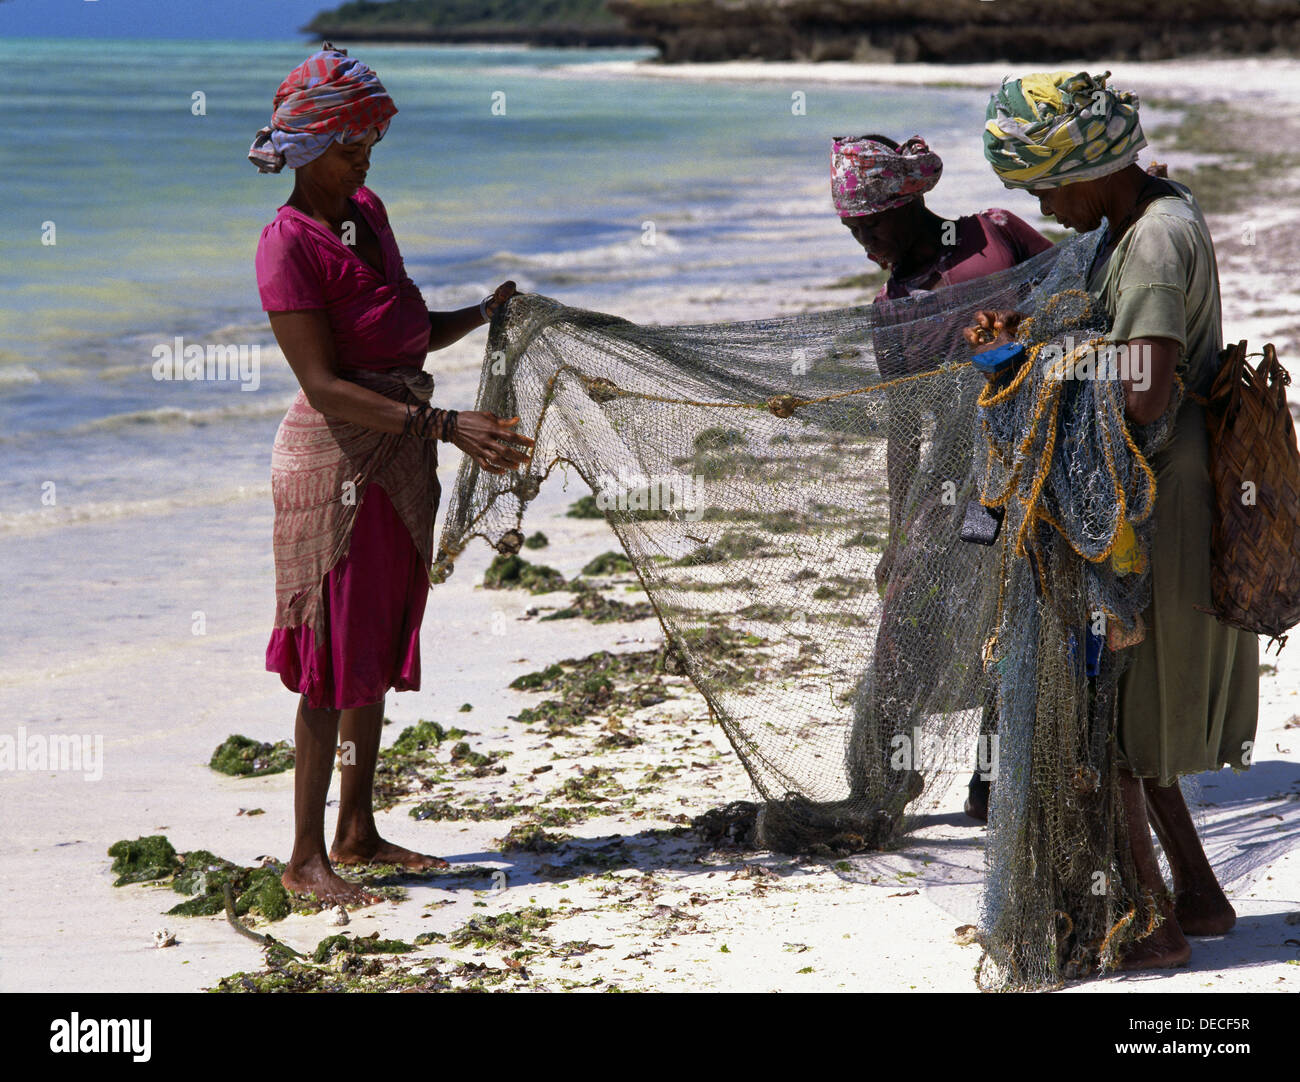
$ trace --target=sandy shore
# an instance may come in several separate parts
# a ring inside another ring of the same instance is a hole
[[[744,61],[709,63],[664,64],[652,61],[619,60],[596,64],[570,65],[557,69],[567,76],[636,76],[670,79],[743,82],[766,81],[912,86],[995,88],[1005,76],[1033,70],[1032,66],[1004,60],[973,64],[821,62],[817,63]],[[1141,61],[1066,61],[1050,64],[1050,70],[1112,72],[1112,84],[1148,93],[1159,91],[1176,92],[1192,102],[1231,96],[1237,101],[1243,96],[1295,104],[1295,88],[1300,82],[1300,58],[1237,58],[1227,59]]]
[[[472,749],[495,760],[482,771],[451,761],[449,743],[432,753],[439,778],[379,817],[392,840],[446,856],[463,875],[406,884],[407,898],[355,912],[347,933],[408,940],[428,931],[443,935],[367,978],[382,985],[403,968],[433,987],[830,991],[976,990],[970,974],[980,952],[956,931],[978,919],[983,828],[962,817],[956,790],[899,853],[810,860],[714,848],[685,826],[693,816],[751,794],[748,778],[696,692],[682,678],[664,677],[665,701],[641,708],[620,698],[617,724],[599,714],[562,732],[512,719],[545,696],[508,687],[516,677],[598,651],[651,651],[662,641],[657,620],[595,625],[585,620],[539,621],[571,595],[482,590],[480,583],[492,553],[475,546],[432,596],[423,634],[424,690],[388,698],[386,744],[420,718],[462,728]],[[114,890],[104,850],[117,839],[164,833],[179,850],[203,848],[243,865],[288,856],[293,774],[233,780],[205,765],[215,746],[233,732],[272,742],[291,735],[293,699],[261,665],[271,610],[270,506],[264,497],[208,509],[193,552],[166,552],[137,524],[93,523],[65,530],[66,541],[94,557],[123,621],[146,611],[162,613],[176,632],[122,647],[109,634],[71,664],[0,667],[0,683],[13,715],[52,731],[104,736],[104,778],[30,771],[11,774],[0,787],[3,863],[0,990],[196,991],[263,966],[262,951],[216,918],[164,917],[181,896],[142,885]],[[1071,985],[1070,992],[1296,990],[1300,876],[1300,652],[1293,643],[1262,677],[1257,763],[1249,773],[1204,776],[1195,783],[1208,849],[1241,919],[1231,936],[1197,942],[1188,968]],[[1211,217],[1222,277],[1226,338],[1274,339],[1288,361],[1300,346],[1300,298],[1293,271],[1300,248],[1300,212],[1291,175],[1252,207]],[[1270,103],[1269,139],[1294,130],[1300,62],[1114,65],[1115,77],[1148,92],[1199,100],[1244,90]],[[617,313],[637,321],[680,322],[733,319],[854,302],[843,291],[812,284],[801,293],[757,287],[741,296],[632,295]],[[593,556],[618,546],[604,522],[564,516],[586,486],[556,480],[544,487],[525,526],[546,533],[550,545],[524,554],[573,578]],[[573,836],[545,852],[502,851],[498,843],[525,816],[480,821],[415,819],[408,812],[423,799],[479,807],[512,804],[561,809],[569,820],[549,833]],[[849,78],[859,65],[637,69],[670,78]],[[481,335],[439,355],[440,383],[450,400],[471,402],[481,360]],[[998,64],[975,68],[869,68],[861,80],[986,85],[1005,72]],[[293,915],[265,930],[302,951],[339,930],[321,915]],[[468,941],[467,921],[524,913],[517,935]],[[605,595],[626,602],[644,601],[632,576],[615,574],[602,583]],[[175,947],[155,950],[151,934],[166,925],[179,937]],[[453,451],[439,469],[448,491],[459,459]],[[196,609],[206,612],[206,634],[185,633]],[[1290,88],[1290,110],[1275,103]]]

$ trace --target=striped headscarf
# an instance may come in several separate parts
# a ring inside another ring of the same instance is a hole
[[[1131,93],[1117,93],[1105,86],[1110,71],[1096,77],[1082,72],[1034,73],[1015,80],[1007,79],[990,99],[983,136],[985,156],[1006,186],[1022,188],[1049,187],[1108,175],[1132,163],[1146,142],[1138,117],[1138,97]]]
[[[362,140],[370,128],[377,128],[381,139],[397,108],[373,70],[326,41],[322,49],[292,71],[275,93],[271,124],[258,131],[247,157],[262,172],[278,173],[286,165],[295,169],[317,158],[336,140],[347,143]]]
[[[866,136],[856,137],[835,136],[832,141],[831,168],[832,201],[840,217],[856,217],[874,214],[903,205],[932,189],[939,181],[942,171],[942,161],[918,135],[910,139],[896,149],[887,144]]]

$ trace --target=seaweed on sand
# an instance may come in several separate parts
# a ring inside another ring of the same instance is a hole
[[[587,563],[582,569],[581,574],[585,576],[595,577],[629,573],[633,572],[633,566],[623,553],[610,550],[600,554]]]
[[[516,555],[497,555],[485,573],[483,585],[487,589],[525,589],[534,594],[551,592],[565,588],[566,582],[562,574],[553,568],[543,565],[533,564]]]
[[[524,823],[514,827],[496,844],[502,853],[523,852],[540,853],[553,851],[571,836],[564,834],[552,834],[536,823]]]
[[[514,718],[525,724],[543,724],[551,735],[565,734],[592,716],[652,706],[669,698],[663,676],[665,669],[664,650],[649,650],[615,654],[602,650],[580,659],[568,658],[545,669],[518,677],[509,685],[516,690],[557,693],[559,698],[548,698],[535,707],[524,708]]]
[[[448,946],[457,949],[476,948],[480,949],[517,950],[531,944],[551,946],[550,938],[540,933],[552,924],[553,911],[547,908],[531,906],[513,912],[473,917],[465,924],[448,935],[445,941]]]
[[[598,591],[587,588],[578,593],[572,604],[542,617],[541,622],[577,618],[584,618],[594,623],[633,622],[650,618],[655,615],[653,607],[648,601],[636,602],[630,604],[607,598]]]
[[[282,920],[291,911],[293,898],[280,882],[283,867],[273,863],[258,867],[243,867],[222,859],[205,850],[195,850],[178,854],[163,835],[116,841],[107,851],[113,858],[112,870],[118,874],[114,886],[147,882],[164,883],[177,893],[191,897],[167,910],[167,915],[192,916],[218,914],[224,909],[223,889],[229,883],[236,898],[236,912],[240,915],[252,913],[270,921]]]
[[[459,741],[467,735],[466,731],[456,728],[445,729],[436,721],[422,720],[403,730],[391,746],[380,750],[376,770],[373,799],[373,805],[376,810],[389,809],[402,798],[414,792],[425,791],[444,779],[433,754],[446,741]]]
[[[406,968],[397,956],[414,952],[417,947],[399,940],[381,940],[376,932],[366,937],[328,936],[319,943],[309,959],[293,955],[276,943],[266,949],[266,969],[251,973],[242,971],[221,979],[210,991],[230,993],[373,991],[394,991],[447,986],[430,986],[430,977],[437,974],[435,965],[422,973]]]
[[[157,835],[137,838],[133,841],[121,840],[109,847],[107,854],[114,858],[111,869],[118,877],[113,884],[118,887],[130,884],[162,879],[173,875],[183,862],[165,836]]]
[[[240,917],[251,914],[269,922],[280,921],[291,912],[314,913],[325,907],[312,896],[293,895],[281,883],[284,865],[268,858],[261,866],[241,866],[200,848],[178,854],[163,835],[114,842],[107,853],[114,858],[112,869],[118,876],[115,886],[150,882],[187,897],[165,911],[168,916],[213,916],[225,910],[224,892],[228,885],[234,899],[234,913]],[[405,890],[391,882],[393,872],[405,878],[427,878],[437,873],[412,872],[390,866],[372,866],[358,870],[355,878],[371,892],[392,901],[405,897]]]
[[[252,777],[284,772],[295,767],[295,755],[293,747],[287,741],[279,741],[274,744],[256,741],[243,735],[233,734],[214,750],[209,762],[211,768],[227,775]]]

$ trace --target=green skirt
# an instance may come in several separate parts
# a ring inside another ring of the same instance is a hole
[[[1227,764],[1238,770],[1250,766],[1257,726],[1259,677],[1258,636],[1229,627],[1201,609],[1211,609],[1210,562],[1214,493],[1208,467],[1208,443],[1202,407],[1188,400],[1179,411],[1172,440],[1150,460],[1158,478],[1151,558],[1152,602],[1143,614],[1147,637],[1134,648],[1119,687],[1118,744],[1121,764],[1135,775],[1170,785],[1181,775],[1217,770]]]

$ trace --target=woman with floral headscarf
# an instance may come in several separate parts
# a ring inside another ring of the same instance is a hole
[[[378,900],[336,875],[333,865],[378,862],[414,868],[447,867],[446,862],[390,843],[379,835],[371,807],[386,690],[414,690],[420,687],[419,631],[427,598],[438,490],[436,440],[452,443],[489,472],[503,473],[527,462],[532,441],[512,432],[519,419],[431,408],[432,378],[423,368],[424,357],[486,323],[515,291],[508,281],[477,305],[451,312],[430,312],[404,267],[381,199],[364,185],[373,146],[384,134],[396,107],[372,69],[327,44],[286,77],[275,96],[272,124],[259,132],[248,155],[261,172],[295,169],[294,191],[262,234],[255,259],[259,292],[277,340],[301,387],[277,433],[272,459],[277,612],[265,662],[300,699],[296,718],[295,843],[282,879],[286,887],[331,903]],[[343,776],[334,844],[325,850],[323,814],[337,747]]]
[[[1108,226],[1089,275],[1088,289],[1112,321],[1109,340],[1145,362],[1125,374],[1126,415],[1133,426],[1151,424],[1169,409],[1176,374],[1188,392],[1175,414],[1173,436],[1150,460],[1157,480],[1151,565],[1152,601],[1143,616],[1146,636],[1136,645],[1120,683],[1116,740],[1120,761],[1120,790],[1134,869],[1143,888],[1159,901],[1163,922],[1127,952],[1126,968],[1176,967],[1189,959],[1188,936],[1221,935],[1234,927],[1235,915],[1206,858],[1178,784],[1178,777],[1231,765],[1238,770],[1250,765],[1258,711],[1258,637],[1220,623],[1211,615],[1210,544],[1213,497],[1203,410],[1191,395],[1205,396],[1219,367],[1222,336],[1217,265],[1207,225],[1189,189],[1136,166],[1137,153],[1145,144],[1134,95],[1108,89],[1106,77],[1063,71],[1007,80],[990,101],[984,135],[985,154],[1004,184],[1034,193],[1044,214],[1081,233]],[[1013,347],[1019,313],[982,312],[965,336],[980,352]],[[1167,896],[1147,824],[1157,832],[1173,873],[1174,897]]]
[[[874,262],[891,272],[875,300],[889,301],[941,289],[1010,268],[1052,247],[1051,242],[1014,214],[999,208],[947,220],[926,207],[924,195],[936,186],[942,174],[942,161],[918,135],[900,145],[883,135],[833,138],[831,154],[832,200],[841,221]],[[927,562],[934,557],[926,544],[902,544],[899,539],[909,535],[930,539],[954,525],[951,507],[929,505],[905,515],[906,498],[918,470],[921,441],[920,417],[911,412],[912,396],[891,397],[887,416],[886,457],[889,497],[889,533],[874,573],[879,587],[888,591],[878,633],[874,702],[863,706],[850,744],[849,772],[855,779],[863,765],[858,746],[870,743],[870,732],[878,726],[906,728],[910,724],[899,710],[885,703],[912,697],[904,689],[924,677],[912,670],[924,653],[927,629],[910,626],[905,594],[933,586]],[[891,367],[892,356],[880,358],[882,378],[890,379],[920,371],[932,363],[931,352],[918,345],[901,364]],[[970,783],[965,812],[981,822],[987,818],[989,779],[978,769]],[[982,731],[987,738],[995,722],[987,706]],[[919,775],[911,784],[913,795],[921,790]]]

